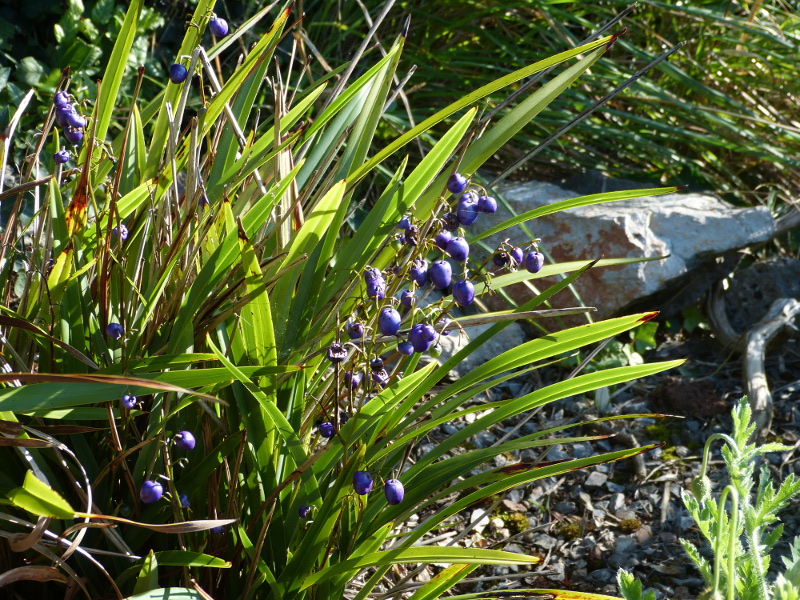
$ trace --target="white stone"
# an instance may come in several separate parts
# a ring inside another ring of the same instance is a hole
[[[739,209],[711,195],[694,193],[680,193],[653,197],[648,197],[575,208],[543,216],[527,223],[527,227],[541,242],[541,246],[557,262],[611,258],[642,258],[668,256],[663,260],[592,269],[576,281],[575,286],[585,305],[597,307],[596,318],[605,318],[618,312],[632,302],[664,291],[705,262],[733,250],[770,239],[775,233],[775,223],[767,207]],[[578,197],[578,193],[544,182],[503,183],[496,189],[518,214],[558,201]],[[494,248],[504,239],[509,238],[512,244],[521,245],[531,241],[521,228],[513,227],[485,241]],[[488,228],[509,218],[502,205],[494,215],[482,215],[481,226]],[[563,292],[554,299],[555,306],[573,306],[577,303],[572,295]],[[530,290],[517,288],[512,294],[520,302],[531,297]]]

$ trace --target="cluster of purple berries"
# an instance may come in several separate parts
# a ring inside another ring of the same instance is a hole
[[[62,90],[57,92],[54,97],[55,115],[56,124],[60,127],[64,128],[64,136],[68,142],[74,145],[79,145],[82,143],[84,136],[83,130],[87,124],[87,120],[79,114],[75,108],[69,100],[69,96],[67,92]],[[54,162],[58,164],[64,164],[70,159],[70,152],[64,148],[53,155]]]
[[[155,503],[163,497],[164,493],[164,489],[163,484],[156,480],[145,480],[140,489],[140,497],[142,501],[147,504]],[[196,445],[196,440],[193,434],[188,431],[182,431],[174,436],[173,440],[176,446],[182,449],[190,451],[194,449]],[[190,504],[188,497],[183,493],[179,497],[179,501],[182,507],[188,508]],[[125,402],[125,398],[130,396],[125,396],[122,401]],[[135,397],[132,398],[135,402]]]
[[[384,483],[384,494],[389,505],[397,505],[401,503],[404,497],[404,488],[402,484],[398,479],[393,478],[388,480]],[[374,486],[374,481],[372,476],[369,471],[355,471],[353,478],[353,486],[357,494],[362,495],[368,495],[372,490]]]
[[[446,335],[447,316],[442,304],[428,306],[424,310],[417,308],[417,290],[429,286],[450,292],[455,303],[463,307],[471,306],[475,298],[475,286],[466,273],[471,249],[460,228],[473,225],[481,213],[490,214],[497,211],[497,201],[460,174],[454,172],[448,179],[447,190],[457,198],[454,207],[440,217],[424,223],[416,223],[411,215],[403,215],[398,224],[399,231],[391,244],[400,253],[405,247],[409,252],[384,271],[369,266],[363,272],[366,300],[361,303],[343,329],[349,342],[335,341],[325,351],[326,359],[338,368],[343,365],[344,388],[352,395],[366,379],[373,387],[364,395],[364,404],[389,383],[390,376],[382,357],[374,356],[363,365],[360,353],[373,354],[374,350],[367,351],[363,339],[372,328],[382,336],[398,338],[396,350],[401,355],[427,352],[434,358],[443,352],[437,341],[440,335]],[[544,257],[533,244],[527,255],[521,248],[510,246],[506,240],[492,256],[495,265],[513,270],[522,266],[534,274],[543,267]],[[369,495],[375,483],[370,471],[357,471],[352,479],[355,492],[360,495]],[[398,479],[388,479],[384,485],[384,492],[389,505],[399,504],[404,498],[404,487]],[[336,421],[328,418],[316,424],[320,437],[331,438],[336,435]],[[453,262],[462,263],[464,276],[453,282]],[[445,255],[429,263],[426,257],[429,250],[439,250]],[[303,504],[299,509],[300,518],[308,519],[312,508]],[[404,319],[410,321],[407,333],[400,330]],[[386,296],[397,293],[400,298]],[[347,422],[343,415],[340,423]],[[350,352],[349,345],[356,351]]]

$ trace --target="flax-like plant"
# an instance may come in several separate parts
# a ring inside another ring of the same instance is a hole
[[[467,223],[472,200],[454,200],[448,190],[479,197],[486,192],[471,178],[481,165],[607,52],[616,39],[613,34],[545,59],[472,91],[378,149],[372,143],[385,113],[408,28],[379,56],[373,51],[316,79],[300,59],[274,60],[277,47],[290,41],[293,5],[269,5],[227,36],[208,43],[214,0],[199,0],[175,61],[187,67],[188,78],[167,84],[156,98],[139,98],[140,68],[133,98],[120,95],[144,0],[133,0],[90,109],[69,113],[69,79],[63,80],[20,185],[0,197],[15,204],[0,253],[3,286],[0,414],[6,458],[0,485],[9,505],[1,533],[19,555],[40,562],[11,569],[5,579],[73,581],[87,597],[186,598],[359,598],[408,590],[394,564],[441,563],[453,565],[408,595],[416,600],[439,597],[483,564],[535,564],[539,558],[498,550],[424,544],[452,515],[495,494],[547,477],[645,452],[648,446],[555,463],[517,463],[498,469],[485,466],[495,455],[593,437],[552,437],[566,425],[461,453],[450,452],[474,435],[507,419],[555,401],[675,367],[676,361],[604,370],[569,378],[516,398],[480,406],[481,416],[426,454],[415,453],[415,442],[440,425],[479,410],[469,400],[499,382],[636,327],[652,313],[621,317],[549,334],[498,355],[455,382],[445,380],[450,369],[515,319],[548,317],[540,305],[589,269],[624,262],[612,259],[542,266],[533,240],[518,240],[534,258],[523,265],[505,262],[494,278],[461,251],[488,233]],[[566,277],[512,311],[459,318],[453,308],[516,282],[556,274]],[[484,98],[553,66],[560,70],[501,118],[477,129],[477,110]],[[480,321],[495,323],[443,364],[419,362],[423,352],[435,355],[439,337]],[[452,116],[453,121],[417,163],[402,157],[396,170],[381,178],[384,161]],[[582,197],[550,206],[547,210],[677,191],[671,188]],[[226,49],[246,40],[248,50],[235,65],[223,61]],[[399,296],[405,291],[434,298],[426,307]],[[429,516],[409,531],[396,529],[415,513]],[[459,240],[452,248],[438,237],[448,226]],[[17,218],[28,200],[37,204],[32,219]],[[425,278],[419,273],[426,260],[439,261]],[[441,279],[450,268],[453,286]]]

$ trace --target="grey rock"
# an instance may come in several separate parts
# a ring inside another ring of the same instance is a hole
[[[635,302],[661,295],[673,299],[669,307],[678,310],[692,301],[730,268],[727,264],[716,273],[715,258],[740,248],[770,239],[775,233],[775,223],[767,207],[739,209],[711,195],[684,193],[629,200],[575,208],[540,217],[528,225],[534,235],[542,240],[541,246],[557,262],[603,258],[642,258],[669,257],[665,259],[622,266],[592,269],[574,284],[585,305],[598,307],[597,318],[605,318],[620,312]],[[506,199],[517,215],[544,205],[580,196],[575,192],[544,182],[504,183],[495,190]],[[520,227],[514,227],[486,240],[490,246],[495,246],[508,237],[513,244],[527,244],[530,240]],[[493,215],[486,215],[485,226],[490,227],[507,219],[511,216],[501,208]],[[703,276],[692,284],[691,295],[680,302],[675,300],[676,293],[698,274]],[[509,291],[518,302],[530,299],[531,291],[522,287]],[[555,306],[575,305],[571,294],[558,294],[553,300]],[[573,323],[583,323],[586,319],[572,318]]]
[[[575,514],[577,508],[575,503],[570,501],[559,501],[555,506],[556,511],[562,514],[568,515]]]
[[[625,498],[624,494],[620,493],[613,493],[609,501],[608,511],[615,513],[621,510],[625,507]]]
[[[608,478],[607,475],[598,471],[593,471],[584,483],[585,487],[590,488],[596,488],[604,485]]]
[[[637,543],[636,539],[632,536],[628,535],[622,535],[615,540],[614,549],[616,553],[624,553],[630,551]]]
[[[611,481],[606,481],[606,487],[609,492],[616,493],[621,493],[625,491],[626,487],[623,485],[615,483]]]
[[[570,454],[565,450],[564,446],[560,444],[555,444],[550,450],[547,455],[547,460],[567,460],[571,458]]]
[[[573,457],[578,459],[587,457],[592,455],[592,450],[590,445],[585,443],[576,443],[571,446],[572,453]]]
[[[607,569],[599,569],[591,572],[588,576],[589,579],[599,583],[607,583],[611,581],[615,578],[616,574],[615,570]]]
[[[549,550],[553,548],[557,545],[557,539],[544,533],[540,533],[533,536],[533,544],[544,549]]]

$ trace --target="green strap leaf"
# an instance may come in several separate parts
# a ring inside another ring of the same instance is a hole
[[[35,476],[29,469],[26,473],[22,487],[13,489],[7,494],[12,504],[35,515],[63,519],[74,519],[77,515],[67,501],[59,494]]]
[[[451,547],[413,547],[409,548],[364,554],[360,557],[349,559],[313,574],[303,582],[301,589],[305,589],[311,586],[336,575],[350,572],[354,573],[361,569],[390,564],[409,563],[443,563],[497,565],[536,564],[542,560],[537,557],[501,551],[480,549]]]

